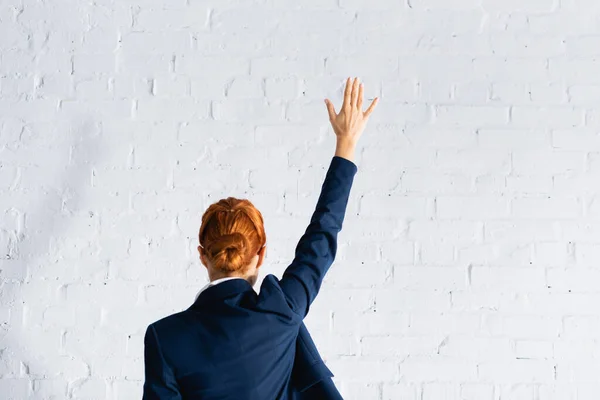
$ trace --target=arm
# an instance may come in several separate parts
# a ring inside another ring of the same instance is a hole
[[[304,318],[308,312],[309,307],[317,295],[325,274],[334,261],[337,249],[337,236],[341,230],[353,180],[358,168],[352,161],[356,144],[366,124],[368,118],[377,102],[377,97],[366,112],[362,112],[362,84],[358,87],[358,78],[351,84],[348,78],[344,96],[344,102],[340,113],[336,114],[333,105],[326,99],[331,124],[337,137],[336,151],[326,175],[317,204],[309,225],[296,247],[294,259],[285,271],[279,283],[288,304],[295,313]]]
[[[323,279],[327,271],[334,261],[337,249],[337,237],[342,228],[343,222],[353,178],[357,171],[357,166],[349,160],[338,156],[334,156],[326,175],[317,204],[309,225],[296,246],[294,260],[286,269],[280,281],[280,286],[292,310],[303,317],[307,314],[310,305],[318,293]]]
[[[145,381],[143,387],[143,396],[142,400],[181,400],[182,398],[171,367],[167,365],[162,353],[154,327],[151,324],[147,329],[145,334],[144,341],[145,377]]]

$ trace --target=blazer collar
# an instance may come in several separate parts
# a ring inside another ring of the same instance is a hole
[[[212,285],[202,291],[194,302],[189,308],[198,308],[208,303],[221,300],[235,295],[254,290],[251,284],[246,279],[232,279],[220,283],[216,285]]]
[[[228,280],[237,279],[244,279],[240,277],[225,277],[210,282],[208,283],[202,288],[200,290],[195,297],[194,301],[196,300],[201,293],[209,287],[223,282]]]

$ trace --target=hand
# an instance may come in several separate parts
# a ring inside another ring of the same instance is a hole
[[[325,98],[330,121],[338,140],[350,141],[352,143],[356,143],[365,127],[369,117],[378,102],[377,96],[365,112],[362,111],[363,95],[363,84],[359,82],[356,76],[354,80],[351,84],[351,78],[348,78],[344,94],[344,100],[340,113],[336,114],[334,107],[330,100]]]

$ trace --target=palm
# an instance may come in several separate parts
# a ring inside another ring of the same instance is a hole
[[[325,99],[329,115],[329,118],[335,133],[338,138],[358,139],[364,128],[368,119],[378,102],[377,96],[365,112],[362,111],[363,99],[363,84],[358,82],[358,77],[351,84],[351,78],[348,78],[345,89],[343,105],[339,114],[336,113],[333,104],[327,99]]]

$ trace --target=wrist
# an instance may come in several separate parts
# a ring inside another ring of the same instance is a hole
[[[336,141],[336,147],[351,148],[357,147],[356,146],[357,142],[355,140],[347,138],[338,138]]]
[[[348,159],[348,160],[353,161],[354,159],[354,155],[356,144],[354,141],[342,140],[338,140],[336,146],[335,152],[335,156],[337,156]]]

